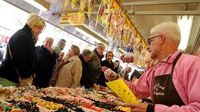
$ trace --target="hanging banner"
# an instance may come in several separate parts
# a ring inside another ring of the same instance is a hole
[[[96,21],[95,28],[99,22],[101,17],[103,14],[105,10],[105,7],[104,0],[103,0],[100,5],[99,8],[96,19]]]
[[[88,17],[90,21],[90,16],[93,8],[94,2],[94,0],[88,0]]]
[[[85,8],[85,6],[86,0],[81,0],[80,5],[80,11],[83,12]]]
[[[60,18],[60,25],[70,26],[73,25],[83,25],[85,20],[85,16],[84,13],[76,12],[72,13],[62,14]]]
[[[135,104],[139,104],[139,101],[133,93],[124,82],[122,79],[118,79],[118,80],[111,81],[106,83],[108,87],[118,95],[124,102],[129,103]]]
[[[78,0],[71,0],[71,4],[72,8],[75,8],[76,4],[77,4]]]
[[[62,8],[62,13],[66,13],[67,11],[67,7],[69,3],[69,0],[65,0],[64,3],[63,10]]]

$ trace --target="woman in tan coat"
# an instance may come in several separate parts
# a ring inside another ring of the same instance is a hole
[[[72,45],[67,55],[68,58],[65,59],[65,65],[63,65],[58,74],[58,78],[56,82],[56,86],[62,87],[75,88],[79,86],[80,86],[80,81],[82,73],[82,66],[80,58],[79,60],[80,51],[78,46]]]

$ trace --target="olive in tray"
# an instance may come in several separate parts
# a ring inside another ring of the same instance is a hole
[[[17,107],[22,108],[20,109],[25,109],[26,111],[27,112],[39,112],[39,108],[37,107],[35,103],[31,103],[26,101],[21,101],[9,100],[11,101],[6,101]]]

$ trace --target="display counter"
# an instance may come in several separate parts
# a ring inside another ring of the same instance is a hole
[[[110,91],[105,92],[103,91],[97,91],[93,89],[78,88],[74,89],[72,88],[50,87],[42,89],[36,89],[36,88],[32,86],[30,87],[21,88],[13,87],[0,87],[0,111],[7,112],[130,112],[129,108],[127,108],[119,106],[123,103],[115,94]]]

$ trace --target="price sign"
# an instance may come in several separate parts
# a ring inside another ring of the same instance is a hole
[[[85,20],[85,16],[84,13],[79,12],[76,12],[72,13],[62,14],[60,18],[60,25],[64,25],[66,26],[69,25],[67,26],[74,25],[83,25]]]
[[[124,82],[122,79],[118,79],[118,80],[111,81],[106,83],[108,87],[118,95],[124,102],[129,103],[135,104],[139,104],[139,101],[133,93],[129,88]]]

